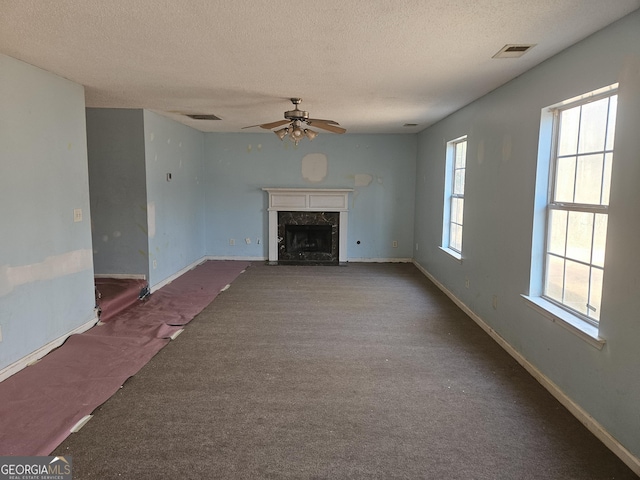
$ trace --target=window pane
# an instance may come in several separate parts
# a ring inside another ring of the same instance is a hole
[[[451,223],[459,223],[458,220],[458,206],[459,198],[455,197],[451,197],[450,219]]]
[[[603,154],[597,155],[578,156],[577,163],[575,197],[574,201],[577,203],[590,204],[600,204],[601,196],[601,191],[603,171]]]
[[[571,211],[568,216],[567,243],[566,257],[585,262],[590,262],[592,245],[593,227],[593,223],[594,213],[575,212]]]
[[[615,126],[616,122],[617,106],[617,95],[610,98],[609,115],[607,131],[606,150],[613,150],[614,146]]]
[[[568,157],[566,158],[558,158],[557,163],[557,168],[555,188],[554,200],[558,202],[573,202],[575,177],[576,159],[575,157]]]
[[[603,184],[603,188],[602,199],[601,201],[602,205],[609,205],[610,188],[612,167],[613,158],[613,154],[610,153],[605,155],[605,159]]]
[[[459,252],[461,251],[462,243],[462,227],[456,224],[451,223],[450,228],[450,238],[449,247]]]
[[[567,211],[557,210],[550,210],[550,223],[548,243],[548,251],[555,254],[565,256],[567,221]]]
[[[605,256],[606,240],[607,226],[608,216],[604,214],[596,214],[595,219],[593,245],[592,264],[597,266],[604,267]]]
[[[455,147],[455,163],[454,168],[458,169],[459,168],[465,168],[466,158],[466,151],[467,141],[462,141],[464,142],[457,143]]]
[[[462,250],[462,234],[463,230],[462,226],[459,226],[456,230],[456,249],[461,252]]]
[[[575,154],[577,150],[578,138],[578,132],[580,113],[580,107],[575,107],[570,109],[562,111],[560,115],[560,127],[558,149],[558,155],[562,156]]]
[[[583,314],[587,314],[587,310],[590,267],[574,262],[570,260],[566,260],[565,265],[565,284],[564,299],[563,303],[569,307]]]
[[[579,153],[595,152],[604,150],[607,121],[607,116],[609,99],[605,98],[595,102],[589,103],[582,106],[582,112],[581,116],[578,149]]]
[[[589,299],[588,316],[597,320],[600,318],[600,313],[603,279],[603,270],[592,267],[591,271],[590,294]]]
[[[463,198],[459,198],[457,204],[457,212],[456,216],[457,220],[457,223],[461,225],[463,224],[464,199]]]
[[[545,285],[545,295],[559,302],[562,302],[563,296],[564,266],[564,259],[549,255],[547,255],[547,265]]]
[[[454,172],[454,185],[453,194],[464,194],[465,174],[465,169],[456,169]]]

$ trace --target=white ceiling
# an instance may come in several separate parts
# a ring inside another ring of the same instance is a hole
[[[289,97],[301,97],[312,117],[336,120],[351,133],[410,133],[419,131],[499,86],[560,51],[640,7],[640,0],[270,0],[0,0],[0,51],[83,85],[88,107],[146,108],[204,131],[237,132],[244,126],[281,120],[284,111],[293,109]],[[506,44],[538,44],[520,59],[491,59]],[[216,114],[221,121],[197,121],[170,112]],[[418,127],[402,127],[406,123],[417,123]]]

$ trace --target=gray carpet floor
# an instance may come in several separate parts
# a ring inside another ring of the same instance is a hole
[[[53,454],[73,456],[74,479],[345,479],[349,478],[410,479],[638,479],[633,473],[574,418],[520,366],[411,264],[350,264],[345,267],[299,266],[271,266],[255,263],[185,328],[185,332],[161,351],[114,396],[99,408],[87,426],[67,439]]]

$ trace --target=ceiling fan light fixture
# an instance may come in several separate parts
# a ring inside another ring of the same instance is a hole
[[[298,145],[299,141],[304,137],[304,133],[302,129],[301,129],[299,125],[295,125],[290,132],[289,135],[291,141]]]
[[[311,141],[318,135],[318,134],[319,133],[309,129],[304,129],[304,133],[307,138]]]
[[[283,140],[285,136],[289,133],[289,129],[290,128],[287,127],[283,128],[274,132],[278,137],[281,140]]]

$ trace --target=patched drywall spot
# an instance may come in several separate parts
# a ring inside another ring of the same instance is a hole
[[[80,272],[89,269],[93,267],[92,249],[83,249],[48,257],[43,261],[35,264],[13,267],[6,265],[0,266],[0,296],[10,293],[15,287],[33,282],[53,279]]]
[[[182,147],[182,142],[179,142],[179,147]]]
[[[155,202],[150,202],[147,206],[147,214],[148,230],[148,234],[149,238],[155,238],[156,228]]]
[[[167,140],[168,145],[169,144],[171,143],[171,139],[169,137]]]
[[[261,151],[262,147],[262,144],[258,144],[257,146],[257,150],[260,151]]]
[[[505,135],[503,139],[502,154],[502,160],[503,162],[507,162],[511,159],[512,149],[512,140],[510,135]]]
[[[105,243],[109,241],[109,236],[107,235],[103,235],[102,238],[103,242],[105,242]]]
[[[122,235],[120,231],[114,231],[112,235],[114,238],[118,238]]]
[[[252,149],[252,144],[249,144],[247,147],[247,152],[250,153],[251,153]]]
[[[154,132],[151,132],[149,136],[151,142],[153,142],[155,137],[155,136]]]
[[[304,180],[314,183],[318,183],[323,181],[326,178],[328,170],[328,160],[326,155],[321,153],[312,153],[304,156],[301,163],[302,176]]]
[[[377,177],[377,180],[378,184],[382,185],[383,183],[383,178],[381,177]]]
[[[355,177],[354,183],[355,187],[359,187],[368,186],[372,183],[373,180],[373,176],[368,174],[356,174]]]
[[[478,164],[482,164],[484,161],[485,151],[484,144],[484,140],[482,139],[478,142],[477,153],[477,158]]]
[[[155,154],[154,159],[155,162],[159,161],[158,160],[158,156],[159,155]]]

